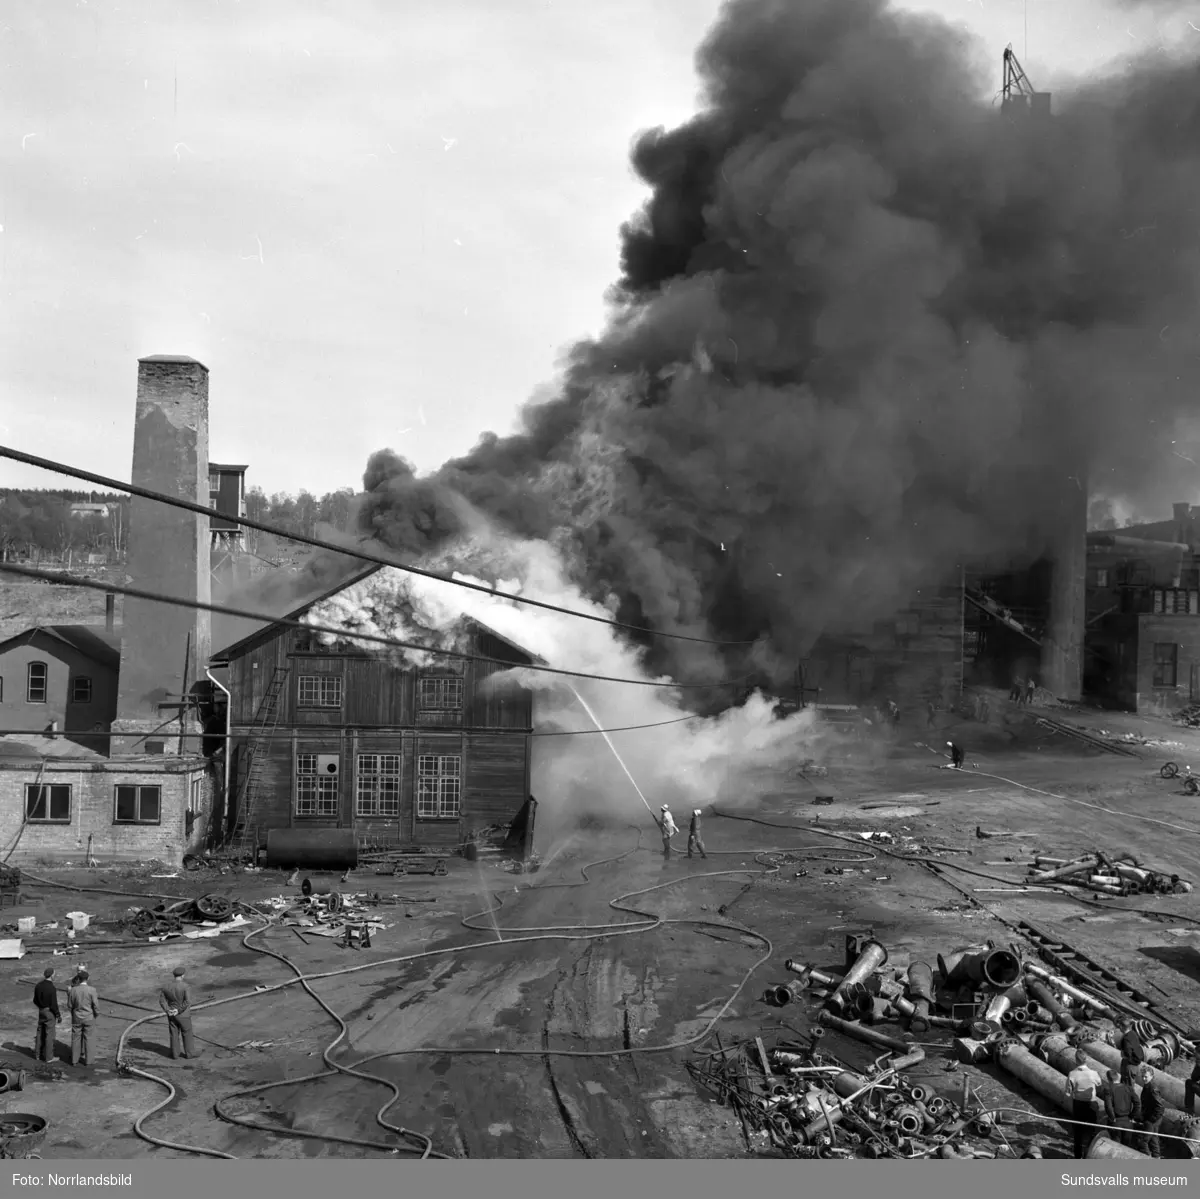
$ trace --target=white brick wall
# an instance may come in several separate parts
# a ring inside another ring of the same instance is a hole
[[[0,858],[22,833],[11,861],[14,865],[42,860],[84,861],[90,835],[92,855],[101,863],[157,860],[178,867],[184,854],[203,845],[212,808],[212,780],[203,767],[177,772],[112,768],[107,764],[99,769],[89,762],[76,769],[65,768],[67,763],[49,765],[41,779],[44,785],[65,784],[72,786],[70,824],[29,822],[21,832],[26,785],[37,781],[37,768],[0,769]],[[152,825],[114,824],[116,786],[128,784],[161,786],[160,823]],[[186,820],[194,780],[200,780],[200,803],[189,838],[185,836]]]

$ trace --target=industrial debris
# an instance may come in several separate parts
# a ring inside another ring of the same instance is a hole
[[[1193,891],[1193,884],[1174,873],[1168,874],[1144,868],[1128,853],[1112,854],[1096,851],[1072,860],[1037,855],[1029,867],[1029,882],[1039,884],[1053,883],[1083,887],[1097,892],[1120,896],[1144,894],[1184,894]]]
[[[795,978],[764,991],[763,1002],[783,1007],[809,996],[820,1003],[809,1045],[782,1044],[768,1057],[758,1041],[758,1053],[710,1054],[707,1067],[692,1066],[692,1075],[737,1107],[743,1122],[765,1133],[776,1147],[794,1157],[867,1157],[998,1156],[997,1149],[965,1144],[967,1135],[987,1138],[992,1120],[968,1108],[966,1084],[959,1104],[902,1078],[902,1071],[924,1060],[923,1048],[877,1026],[895,1021],[905,1035],[942,1029],[959,1063],[994,1063],[1072,1118],[1077,1113],[1067,1079],[1081,1050],[1100,1073],[1119,1070],[1138,1096],[1149,1083],[1168,1109],[1154,1129],[1169,1138],[1165,1155],[1200,1156],[1200,1117],[1193,1116],[1186,1081],[1167,1072],[1173,1061],[1196,1057],[1196,1047],[1132,989],[1098,966],[1073,968],[1068,945],[1047,949],[1035,940],[1035,952],[1057,967],[1053,970],[1029,957],[1015,944],[1002,946],[990,941],[937,955],[936,969],[921,960],[889,971],[887,949],[873,937],[847,936],[845,968],[834,973],[789,958],[783,965]],[[827,1030],[884,1053],[866,1072],[854,1072],[817,1047]],[[1098,1113],[1087,1157],[1144,1156],[1121,1136],[1107,1137]],[[1099,971],[1110,981],[1104,987],[1084,982]]]

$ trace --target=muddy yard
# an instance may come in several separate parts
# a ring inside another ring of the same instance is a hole
[[[900,729],[885,765],[868,768],[852,739],[826,773],[765,779],[753,804],[730,794],[705,821],[709,860],[662,859],[651,829],[580,833],[533,876],[451,858],[447,876],[379,877],[362,868],[339,887],[408,897],[389,907],[369,949],[352,949],[278,924],[253,935],[117,947],[118,919],[146,902],[136,896],[71,891],[55,884],[180,896],[216,892],[254,903],[295,892],[280,873],[184,873],[29,867],[21,907],[4,909],[3,922],[36,916],[24,959],[5,962],[0,985],[1,1064],[30,1071],[25,1091],[0,1096],[10,1112],[39,1112],[52,1122],[42,1154],[49,1158],[130,1158],[183,1152],[150,1144],[134,1127],[159,1140],[244,1157],[367,1156],[418,1150],[422,1142],[387,1131],[375,1117],[429,1138],[435,1152],[457,1157],[746,1157],[771,1150],[691,1079],[684,1064],[698,1049],[749,1037],[794,1038],[816,1017],[816,1003],[766,1006],[763,988],[786,980],[785,958],[840,969],[846,935],[873,931],[899,967],[972,942],[1014,940],[1013,925],[1028,920],[1132,981],[1183,1027],[1200,1026],[1200,893],[1107,900],[1019,890],[1030,850],[1070,857],[1094,847],[1131,850],[1144,864],[1200,881],[1200,802],[1158,775],[1162,761],[1200,758],[1200,733],[1169,724],[1084,713],[1054,713],[1081,727],[1164,738],[1177,746],[1141,746],[1139,759],[1106,754],[1002,711],[987,729],[970,721]],[[1018,1109],[1002,1126],[1015,1147],[1036,1143],[1048,1157],[1070,1155],[1069,1135],[1045,1101],[991,1067],[954,1066],[950,1032],[932,1030],[917,1077],[937,1093],[957,1098],[965,1075],[984,1103]],[[33,1067],[33,983],[49,963],[62,986],[84,961],[101,996],[98,1055],[88,1068],[69,1066],[66,1023],[51,1072]],[[186,965],[195,1003],[231,1000],[194,1013],[202,1054],[194,1061],[170,1061],[162,1019],[129,1033],[125,1063],[171,1084],[174,1097],[160,1084],[116,1069],[115,1052],[123,1028],[157,1007],[157,991],[176,965]],[[935,751],[950,735],[961,739],[968,769],[950,772]],[[76,908],[94,916],[67,956],[64,915]],[[832,1034],[824,1044],[859,1068],[875,1055]],[[321,1056],[342,1030],[332,1060],[375,1076],[375,1080],[331,1072]],[[295,977],[287,962],[306,975],[354,971],[269,991]],[[942,875],[887,852],[930,857]],[[854,838],[870,861],[824,831]],[[1032,836],[979,838],[977,828]],[[780,867],[742,893],[764,864]],[[863,832],[887,832],[892,841],[863,842]],[[263,1127],[245,1127],[218,1116],[221,1111]]]

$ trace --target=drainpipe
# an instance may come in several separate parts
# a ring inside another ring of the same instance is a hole
[[[231,731],[232,704],[230,691],[226,688],[212,675],[210,670],[206,666],[205,671],[206,678],[226,696],[226,711],[223,770],[224,775],[223,786],[223,819],[228,820],[229,812],[229,787],[231,771],[231,758],[232,754]],[[210,812],[210,826],[208,836],[212,837],[211,816]]]

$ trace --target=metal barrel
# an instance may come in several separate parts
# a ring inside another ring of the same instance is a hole
[[[341,870],[352,869],[358,865],[357,837],[353,829],[323,829],[272,829],[267,832],[265,865],[272,868]]]

